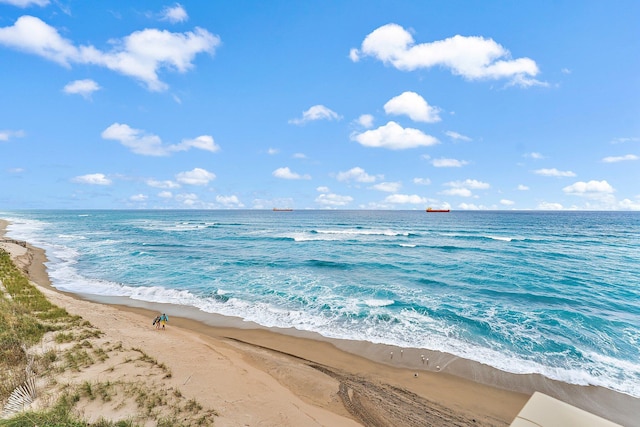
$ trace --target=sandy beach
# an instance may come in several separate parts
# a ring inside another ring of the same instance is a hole
[[[532,375],[511,375],[448,355],[411,348],[404,349],[359,342],[337,341],[299,332],[270,330],[235,319],[212,315],[184,307],[139,302],[123,299],[72,295],[52,288],[46,271],[44,251],[29,245],[25,248],[10,242],[0,246],[11,252],[15,261],[52,303],[82,317],[105,334],[100,338],[104,343],[122,343],[123,347],[138,349],[170,369],[171,376],[155,381],[157,386],[173,390],[215,412],[215,426],[376,426],[473,425],[508,426],[534,391],[539,390],[583,405],[594,413],[594,407],[607,415],[615,410],[621,414],[617,422],[631,426],[629,415],[639,400],[593,387],[583,387],[560,384]],[[83,406],[83,415],[90,420],[100,416],[124,419],[128,413],[95,404]],[[110,377],[105,369],[89,369],[64,376],[57,381],[99,381]],[[170,319],[166,330],[155,330],[151,320],[160,312],[166,312]],[[120,372],[124,376],[146,376],[143,370]],[[0,238],[7,223],[0,222]]]

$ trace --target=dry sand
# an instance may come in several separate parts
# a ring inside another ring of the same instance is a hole
[[[14,244],[3,245],[13,250],[31,278],[52,303],[84,318],[103,331],[108,342],[122,342],[125,347],[140,349],[171,369],[172,377],[162,379],[160,387],[179,390],[186,398],[196,398],[204,407],[216,410],[215,426],[415,426],[438,425],[456,426],[509,425],[532,393],[531,385],[523,392],[508,391],[445,372],[445,364],[454,364],[458,372],[474,377],[499,376],[490,369],[476,369],[473,363],[418,349],[401,349],[355,342],[336,342],[311,335],[281,333],[225,318],[171,305],[138,303],[138,308],[115,303],[127,300],[111,299],[108,304],[92,302],[51,288],[46,269],[44,251],[29,246],[28,252]],[[155,330],[150,321],[159,311],[167,312],[170,320],[166,330]],[[430,359],[426,364],[420,360],[423,353]],[[93,371],[94,379],[99,380],[101,373]],[[436,364],[442,364],[441,370],[436,370]],[[0,222],[0,237],[4,227]]]

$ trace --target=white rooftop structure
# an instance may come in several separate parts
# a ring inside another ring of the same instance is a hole
[[[621,427],[620,425],[578,408],[544,394],[539,392],[535,392],[525,405],[511,424],[510,427]]]

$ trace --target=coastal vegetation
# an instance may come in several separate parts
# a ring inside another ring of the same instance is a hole
[[[138,348],[126,348],[123,344],[106,341],[101,331],[80,317],[72,315],[65,310],[54,305],[31,283],[25,273],[14,265],[9,254],[0,248],[0,411],[0,426],[20,427],[25,426],[134,426],[145,425],[170,426],[213,425],[216,410],[206,409],[195,399],[188,399],[176,388],[163,386],[163,381],[173,377],[170,369]],[[100,380],[96,381],[94,376],[82,374],[89,370],[100,372]]]

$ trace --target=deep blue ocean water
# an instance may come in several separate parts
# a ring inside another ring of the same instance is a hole
[[[12,221],[7,234],[46,249],[53,286],[70,292],[125,296],[141,300],[194,306],[206,312],[235,316],[266,326],[317,332],[324,336],[443,351],[514,373],[537,373],[568,383],[598,385],[640,398],[640,212],[470,212],[428,213],[421,211],[224,211],[36,211],[0,212],[0,217]]]

